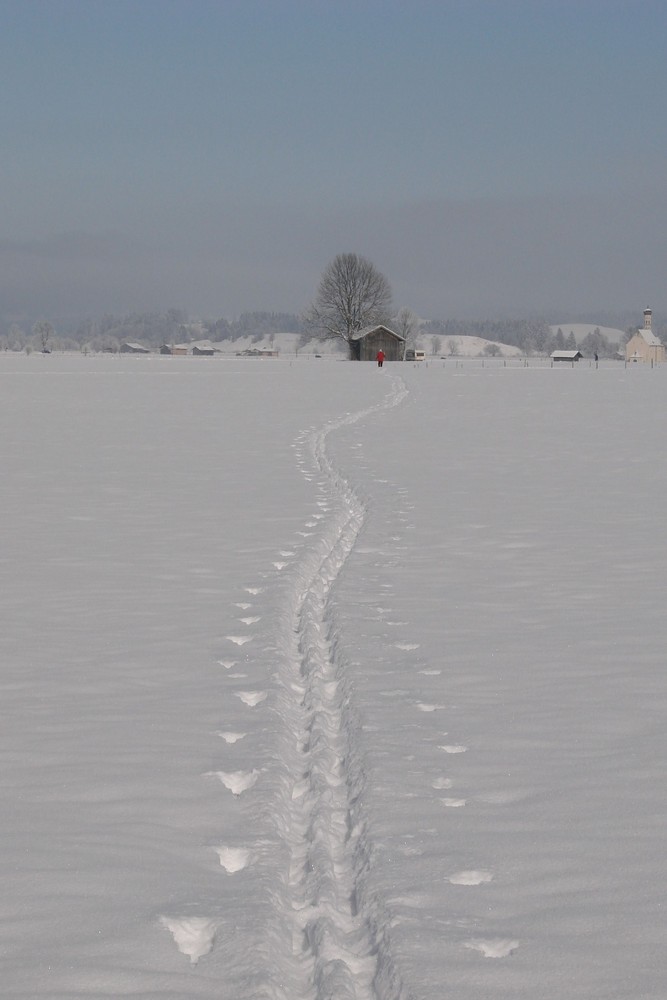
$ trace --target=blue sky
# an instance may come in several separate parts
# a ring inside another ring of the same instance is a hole
[[[426,317],[483,317],[548,312],[601,314],[620,309],[665,308],[663,231],[667,222],[667,118],[665,114],[667,10],[664,0],[469,0],[436,2],[369,0],[0,0],[1,167],[0,316],[65,316],[182,307],[194,315],[231,317],[250,309],[301,310],[313,296],[321,270],[337,252],[355,251],[373,259],[394,287],[396,302]]]

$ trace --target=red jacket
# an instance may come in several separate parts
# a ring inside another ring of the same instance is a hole
[[[376,360],[379,362],[383,361],[385,357],[385,353],[381,350],[377,352]]]

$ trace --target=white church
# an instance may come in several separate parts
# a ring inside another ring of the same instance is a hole
[[[666,361],[666,354],[665,347],[652,330],[652,312],[651,308],[646,308],[643,313],[644,319],[643,327],[636,332],[627,343],[625,349],[625,360],[632,362],[657,363]]]

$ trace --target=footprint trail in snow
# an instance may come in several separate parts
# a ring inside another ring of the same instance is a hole
[[[309,452],[311,468],[320,487],[316,502],[321,513],[310,518],[306,526],[316,528],[293,566],[294,581],[280,625],[278,676],[281,688],[277,709],[285,721],[285,756],[289,777],[277,810],[279,833],[286,843],[290,870],[284,900],[285,918],[292,940],[293,989],[315,1000],[373,1000],[380,995],[377,986],[380,969],[393,965],[375,915],[367,912],[360,876],[371,854],[362,802],[365,774],[346,664],[337,650],[337,630],[330,611],[331,591],[353,548],[366,516],[365,506],[326,454],[326,438],[330,432],[384,409],[398,405],[407,393],[400,378],[392,378],[391,394],[380,404],[302,434],[299,447]]]

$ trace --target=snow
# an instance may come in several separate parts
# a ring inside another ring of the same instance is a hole
[[[324,358],[347,359],[348,352],[345,344],[339,340],[321,341],[313,339],[300,346],[300,334],[291,332],[277,332],[273,336],[267,335],[260,338],[250,335],[233,340],[229,339],[217,342],[211,345],[218,351],[224,354],[234,356],[248,350],[271,351],[279,351],[281,356],[306,358],[318,355]],[[199,342],[194,342],[187,345],[189,351]]]
[[[15,998],[147,998],[455,1000],[659,1000],[667,974],[664,922],[666,786],[664,571],[667,543],[658,513],[666,481],[661,420],[667,368],[614,364],[555,368],[436,362],[418,366],[273,360],[50,356],[0,356],[3,490],[2,594],[3,796],[0,910],[3,996]]]
[[[473,358],[483,356],[485,348],[493,344],[498,350],[498,356],[506,358],[517,358],[522,356],[521,348],[499,342],[469,335],[455,335],[451,336],[443,334],[438,336],[441,348],[438,354],[444,356],[450,356],[453,350],[456,356]],[[429,351],[432,337],[428,336],[421,336],[417,338],[421,347]]]
[[[571,323],[563,323],[550,325],[550,331],[555,336],[560,328],[566,339],[571,333],[573,334],[578,345],[589,335],[597,331],[605,337],[611,344],[617,344],[624,340],[625,336],[625,331],[616,328],[612,328],[597,324]]]

